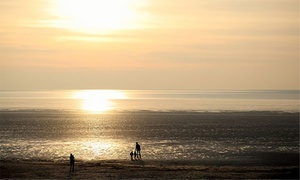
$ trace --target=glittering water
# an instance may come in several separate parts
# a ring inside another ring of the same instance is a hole
[[[129,159],[129,153],[135,148],[135,142],[139,142],[141,146],[143,159],[182,160],[220,160],[229,161],[252,160],[258,157],[257,154],[266,153],[298,153],[299,147],[299,91],[195,91],[161,90],[71,90],[69,91],[0,91],[0,153],[1,159],[10,159],[63,160],[68,159],[69,154],[73,153],[77,159],[86,160],[115,159]]]
[[[151,111],[195,111],[202,112],[207,111],[211,112],[230,111],[274,111],[299,112],[299,90],[279,91],[207,91],[185,90],[66,90],[64,91],[0,91],[0,109],[11,110],[41,110],[45,109],[52,110],[76,110],[74,111],[91,110],[130,111],[150,110]]]
[[[0,149],[1,159],[10,159],[14,160],[21,159],[52,160],[56,161],[67,159],[70,153],[74,154],[76,159],[87,160],[118,159],[129,159],[129,152],[135,148],[135,142],[139,142],[142,147],[142,159],[183,160],[249,160],[255,158],[257,153],[270,153],[274,152],[285,153],[298,153],[299,147],[299,113],[267,112],[223,112],[219,113],[207,112],[202,113],[178,111],[170,112],[148,112],[143,111],[94,114],[79,113],[72,111],[31,111],[27,110],[19,111],[6,111],[2,110],[0,114]]]

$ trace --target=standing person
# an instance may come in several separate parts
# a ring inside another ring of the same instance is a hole
[[[131,157],[132,162],[133,160],[133,151],[131,151],[130,155]]]
[[[134,154],[134,160],[136,160],[137,154],[135,149]]]
[[[140,153],[141,148],[139,144],[138,143],[137,141],[136,143],[136,149],[135,149],[137,153],[137,157],[141,159],[141,151]]]
[[[70,156],[70,173],[72,169],[72,172],[74,172],[74,167],[75,159],[73,155],[71,153]]]

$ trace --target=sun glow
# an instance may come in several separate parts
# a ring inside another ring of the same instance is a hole
[[[111,149],[112,144],[104,141],[99,142],[97,141],[87,141],[89,142],[84,142],[84,144],[88,150],[91,150],[92,154],[92,155],[97,156],[102,156],[110,147]]]
[[[81,109],[90,113],[103,113],[103,112],[111,110],[115,108],[113,103],[112,100],[121,99],[126,99],[126,96],[124,92],[116,90],[87,90],[83,91],[75,92],[74,97],[76,99],[80,99],[82,102]]]
[[[137,28],[135,27],[138,26],[138,22],[141,17],[142,19],[144,15],[138,9],[145,4],[145,0],[56,0],[55,3],[52,14],[59,18],[55,21],[54,25],[58,27],[66,28],[81,32],[90,33],[107,33],[113,30]]]

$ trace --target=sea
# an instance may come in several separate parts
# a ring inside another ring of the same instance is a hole
[[[216,162],[229,163],[275,163],[279,161],[288,162],[290,157],[299,157],[299,90],[258,90],[230,91],[172,90],[64,90],[42,91],[0,91],[0,156],[1,160],[17,161],[22,160],[47,161],[67,161],[71,152],[79,161],[106,160],[130,160],[130,152],[135,150],[136,141],[140,144],[142,158],[138,160],[181,161],[193,161],[199,163],[212,163]]]

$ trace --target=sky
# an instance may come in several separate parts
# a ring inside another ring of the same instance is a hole
[[[153,0],[25,0],[0,0],[0,90],[36,90],[71,89],[189,89],[212,90],[260,90],[299,89],[299,0]]]

